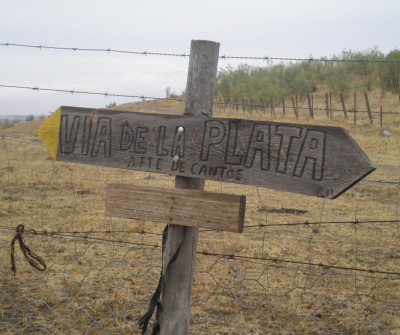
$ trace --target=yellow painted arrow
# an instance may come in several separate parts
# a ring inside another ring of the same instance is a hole
[[[375,168],[368,158],[344,129],[335,127],[237,119],[190,117],[141,113],[112,110],[93,109],[63,106],[56,111],[38,130],[39,135],[55,160],[69,162],[193,177],[211,179],[270,188],[297,193],[329,198],[335,198],[374,170]],[[245,142],[242,153],[236,146],[239,140]],[[184,144],[190,139],[193,145]],[[177,132],[179,128],[185,129],[182,133]]]
[[[58,145],[59,137],[60,126],[61,112],[61,107],[59,107],[41,126],[37,131],[38,135],[49,150],[54,160],[56,160],[57,156]]]

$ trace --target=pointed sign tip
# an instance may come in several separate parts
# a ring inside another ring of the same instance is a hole
[[[59,107],[41,126],[37,131],[39,136],[50,152],[54,160],[56,160],[58,147],[59,133],[60,122],[61,114],[61,107]]]

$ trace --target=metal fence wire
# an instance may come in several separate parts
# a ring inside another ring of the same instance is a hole
[[[205,190],[247,195],[247,203],[244,234],[240,234],[200,229],[191,311],[190,334],[400,334],[400,282],[399,209],[400,187],[398,171],[378,170],[334,201],[246,186],[207,181]],[[161,244],[163,225],[150,222],[110,218],[104,215],[106,183],[120,182],[144,185],[173,187],[173,180],[170,176],[53,161],[45,147],[33,136],[21,137],[3,134],[0,139],[0,334],[140,334],[138,320],[144,314],[158,282],[161,266]],[[16,227],[22,224],[25,229],[21,236],[29,249],[44,260],[47,270],[40,271],[30,264],[19,247],[15,243],[15,275],[11,269],[11,242],[16,235]]]

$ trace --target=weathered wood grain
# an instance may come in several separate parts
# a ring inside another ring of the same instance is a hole
[[[169,261],[177,249],[183,236],[184,238],[182,248],[179,256],[165,281],[161,301],[163,308],[160,318],[160,335],[184,335],[188,333],[192,290],[196,258],[198,235],[198,227],[185,227],[171,224],[168,231],[169,236],[166,245],[165,265]],[[212,102],[217,70],[219,51],[219,43],[208,41],[198,41],[192,40],[191,47],[188,75],[186,89],[185,114],[197,116],[202,115],[212,116]],[[175,177],[175,188],[182,189],[204,190],[205,179],[195,178],[191,176],[179,176]]]
[[[116,183],[112,183],[107,185],[106,200],[106,216],[150,221],[167,224],[172,223],[178,225],[190,226],[214,229],[222,231],[243,232],[246,196],[182,189],[173,189]]]
[[[237,119],[217,118],[186,115],[182,116],[138,113],[109,110],[98,110],[70,107],[62,107],[60,111],[57,144],[51,144],[58,160],[169,174],[173,175],[217,180],[227,182],[246,184],[326,198],[335,198],[375,169],[367,157],[343,128],[335,127]],[[49,119],[40,130],[40,137],[49,139],[45,126],[48,121],[52,128],[48,131],[54,136],[55,123]],[[205,115],[208,107],[201,106],[200,114]]]

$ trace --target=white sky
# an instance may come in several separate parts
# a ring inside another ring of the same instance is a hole
[[[220,43],[220,55],[285,57],[328,57],[345,49],[361,51],[376,47],[386,53],[400,46],[399,0],[349,0],[345,1],[305,0],[211,0],[192,1],[174,0],[94,0],[67,1],[47,0],[1,0],[0,19],[0,43],[13,43],[88,48],[108,48],[135,51],[189,53],[191,39],[213,40]],[[122,94],[164,97],[167,85],[178,94],[185,90],[188,59],[184,58],[30,49],[0,46],[0,84],[95,91]],[[129,99],[97,97],[6,88],[0,88],[0,115],[21,114],[45,115],[62,105],[99,108],[114,101],[118,104],[133,101]],[[219,67],[239,64],[226,60],[220,60]],[[263,61],[250,63],[261,66]]]

